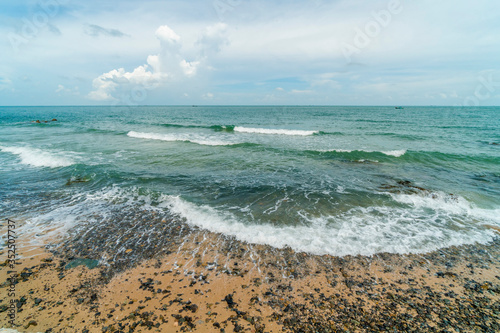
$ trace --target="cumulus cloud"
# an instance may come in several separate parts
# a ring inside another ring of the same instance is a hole
[[[167,74],[161,73],[154,73],[150,71],[147,65],[143,65],[136,68],[131,72],[127,72],[122,68],[105,73],[93,80],[93,86],[94,90],[90,92],[88,97],[94,100],[101,101],[118,101],[117,97],[122,97],[123,92],[126,91],[133,92],[134,90],[149,89],[155,89],[164,79]],[[115,92],[118,92],[118,96],[115,96]]]
[[[194,45],[183,45],[181,37],[173,29],[166,25],[160,26],[154,33],[160,43],[160,53],[147,56],[146,64],[140,65],[131,72],[127,72],[124,68],[114,69],[101,75],[93,80],[93,90],[88,94],[88,98],[98,101],[110,101],[128,103],[133,102],[134,91],[145,91],[155,89],[161,86],[169,86],[173,89],[177,88],[199,74],[201,69],[211,68],[210,63],[210,58],[221,50],[223,46],[229,43],[226,33],[227,28],[226,24],[218,23],[205,29],[196,40]],[[186,49],[190,50],[190,54],[197,54],[188,58]],[[204,97],[213,98],[213,94],[207,93]]]
[[[57,93],[64,93],[69,94],[78,95],[80,94],[78,85],[73,88],[68,88],[63,85],[59,84],[56,90],[54,91]]]
[[[186,76],[191,77],[195,75],[196,73],[197,67],[200,63],[199,61],[187,62],[186,60],[182,60],[180,64],[181,67],[183,71]]]
[[[197,42],[201,47],[201,51],[203,56],[207,56],[213,53],[218,53],[222,47],[229,44],[229,41],[227,35],[227,24],[222,23],[218,23],[211,26],[207,27],[204,31],[202,35]]]
[[[175,43],[180,42],[180,36],[175,33],[171,28],[165,25],[160,27],[156,30],[155,34],[158,39],[163,42],[168,43]]]
[[[84,30],[85,34],[86,34],[93,37],[98,37],[102,35],[104,36],[113,37],[122,37],[129,36],[124,33],[116,29],[107,29],[97,25],[91,24],[92,25],[87,25]]]

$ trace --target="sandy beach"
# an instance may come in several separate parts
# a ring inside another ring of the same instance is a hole
[[[93,268],[95,260],[74,256],[64,246],[31,248],[23,256],[16,268],[18,282],[15,287],[17,311],[14,326],[8,323],[8,305],[12,297],[8,297],[10,270],[6,262],[0,267],[1,289],[0,326],[24,332],[320,332],[373,332],[388,331],[411,332],[497,332],[500,328],[500,239],[486,245],[471,245],[449,248],[425,254],[415,255],[381,254],[369,257],[361,256],[334,257],[329,255],[318,256],[295,252],[290,249],[275,249],[269,246],[247,244],[205,231],[195,230],[182,237],[180,244],[174,242],[162,255],[133,260],[131,265],[99,265]],[[126,249],[124,255],[132,255],[137,249]]]

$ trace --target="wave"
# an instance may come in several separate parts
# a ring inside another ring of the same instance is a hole
[[[269,245],[278,248],[290,247],[295,250],[321,255],[326,254],[338,256],[351,255],[372,255],[383,252],[398,253],[424,253],[448,246],[489,242],[496,236],[495,232],[484,227],[484,225],[500,226],[500,209],[479,209],[463,198],[442,193],[399,194],[387,193],[395,200],[396,206],[379,205],[368,207],[358,207],[333,215],[311,216],[301,210],[297,212],[295,225],[278,225],[261,221],[247,220],[228,211],[226,207],[215,207],[190,202],[178,196],[169,195],[136,187],[125,189],[118,186],[112,186],[93,193],[81,193],[73,197],[71,204],[60,205],[49,212],[37,215],[27,221],[20,231],[24,233],[35,232],[44,236],[67,235],[71,227],[79,228],[84,227],[80,221],[101,224],[103,219],[113,218],[113,212],[131,209],[127,215],[134,218],[130,221],[137,221],[136,215],[154,211],[160,216],[166,213],[174,216],[192,226],[238,239],[249,243]],[[336,191],[340,193],[346,193],[344,188],[338,187]]]
[[[406,149],[397,150],[383,151],[360,150],[335,149],[329,150],[310,150],[307,152],[323,154],[327,153],[333,154],[352,155],[356,158],[360,158],[364,156],[369,157],[370,155],[383,154],[388,156],[399,157],[403,156],[407,153]]]
[[[343,135],[346,133],[338,132],[326,132],[317,130],[313,131],[303,130],[276,129],[258,128],[253,128],[240,126],[230,125],[210,125],[206,126],[202,125],[192,125],[174,124],[167,123],[160,125],[164,127],[175,128],[195,128],[210,129],[216,132],[227,132],[232,133],[236,132],[245,133],[266,134],[283,135],[305,136],[314,135]]]
[[[173,142],[179,141],[182,142],[189,142],[201,145],[216,146],[227,146],[241,144],[240,142],[232,142],[216,140],[209,138],[204,137],[200,137],[194,138],[189,136],[183,135],[166,134],[154,133],[149,133],[130,131],[127,136],[135,138],[144,139],[157,140]]]
[[[164,127],[177,128],[207,128],[207,126],[193,125],[188,125],[176,124],[167,123],[163,124],[159,124]]]
[[[66,167],[75,164],[74,160],[66,156],[60,156],[68,153],[56,153],[45,151],[38,149],[27,147],[6,147],[0,146],[0,148],[2,151],[11,153],[17,155],[21,159],[21,163],[24,164],[36,167],[51,167],[49,168]]]
[[[119,131],[111,129],[93,128],[87,128],[89,129],[84,129],[83,132],[95,134],[107,134],[122,135],[127,133],[127,131]]]
[[[379,136],[390,137],[411,141],[426,140],[426,137],[418,135],[410,134],[405,134],[390,132],[368,132],[370,133],[366,133],[366,135],[371,136]]]
[[[401,149],[403,150],[397,150],[385,151],[381,151],[381,153],[382,153],[389,156],[399,157],[404,155],[408,151],[405,149]]]
[[[188,125],[178,124],[164,123],[166,124],[161,124],[161,126],[169,128],[196,128],[209,129],[213,130],[217,132],[233,132],[235,126],[233,125],[211,125],[207,126],[201,125]]]
[[[299,130],[277,129],[255,128],[250,128],[239,126],[235,126],[234,129],[235,132],[246,133],[267,134],[276,135],[280,135],[303,136],[308,136],[321,133],[318,131]]]
[[[297,218],[306,223],[298,226],[276,226],[268,224],[256,224],[243,221],[231,213],[205,205],[197,205],[184,200],[178,196],[167,196],[163,205],[173,213],[181,217],[189,224],[203,229],[233,237],[245,242],[270,245],[279,248],[290,247],[295,250],[321,255],[326,254],[341,256],[346,255],[372,255],[383,252],[398,253],[423,253],[450,246],[492,241],[495,236],[494,231],[486,230],[482,224],[472,224],[468,216],[462,217],[463,208],[455,209],[453,205],[440,205],[424,204],[415,208],[378,206],[374,207],[356,207],[337,216],[329,216],[311,217],[299,212]],[[500,225],[498,211],[478,211],[472,207],[468,210],[473,217],[480,216],[483,221],[495,225]],[[435,210],[435,214],[423,214],[423,210],[430,208]],[[400,196],[401,201],[406,200]]]
[[[481,166],[481,168],[488,166],[492,168],[500,163],[500,158],[484,154],[470,155],[466,155],[433,151],[416,151],[404,149],[392,150],[382,150],[378,151],[372,150],[367,150],[330,149],[326,150],[306,150],[306,153],[321,157],[334,158],[344,158],[350,160],[355,160],[366,159],[371,160],[375,159],[384,161],[388,161],[388,158],[398,158],[399,161],[410,163],[420,163],[430,165],[442,165],[447,168],[463,167],[465,165],[472,167],[476,167]]]
[[[393,193],[388,194],[397,202],[408,205],[413,210],[420,211],[423,213],[430,210],[440,213],[444,216],[451,218],[461,217],[462,218],[469,218],[479,223],[485,223],[500,226],[500,209],[483,209],[468,201],[463,197],[438,191],[438,192],[423,191],[415,194]]]
[[[209,127],[215,131],[220,132],[234,132],[235,125],[214,125]]]

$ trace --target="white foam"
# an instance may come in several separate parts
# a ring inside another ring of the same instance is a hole
[[[336,189],[336,192],[340,194],[347,194],[350,192],[346,192],[344,187],[340,185],[338,185]]]
[[[288,246],[295,250],[321,255],[326,254],[341,256],[346,255],[371,255],[382,252],[399,253],[424,253],[448,246],[488,242],[496,236],[492,230],[483,228],[484,224],[500,226],[500,209],[479,209],[462,197],[448,195],[444,193],[419,194],[390,194],[399,205],[392,207],[386,206],[356,207],[335,215],[312,216],[306,212],[300,211],[292,218],[296,224],[280,226],[251,218],[252,213],[250,207],[240,208],[243,216],[236,216],[226,207],[213,208],[207,205],[198,205],[187,201],[178,196],[158,195],[136,189],[125,189],[115,186],[90,194],[76,195],[72,201],[59,207],[53,207],[50,211],[28,219],[18,230],[22,234],[26,233],[33,234],[31,245],[42,244],[67,235],[70,228],[76,226],[83,221],[98,222],[93,216],[105,216],[114,208],[139,206],[145,210],[154,210],[160,213],[166,209],[184,219],[188,224],[210,231],[234,237],[245,242],[268,245],[279,248]],[[275,206],[265,212],[271,214],[280,211],[284,198],[277,201]],[[339,186],[336,190],[345,194],[345,189]],[[231,211],[237,211],[239,207],[231,207]]]
[[[184,142],[190,142],[202,145],[215,146],[233,145],[238,143],[225,141],[215,140],[209,137],[204,137],[200,136],[194,137],[186,135],[163,134],[155,133],[149,133],[130,131],[127,135],[134,138],[145,139],[166,141],[173,142],[179,141]]]
[[[500,209],[483,209],[478,207],[461,196],[452,195],[441,192],[425,192],[417,194],[390,194],[394,200],[411,206],[412,209],[422,211],[427,210],[431,210],[437,213],[448,216],[468,217],[476,219],[486,223],[500,226]]]
[[[67,155],[69,153],[54,152],[50,152],[28,147],[8,147],[0,146],[0,148],[2,151],[11,153],[19,156],[22,164],[30,165],[36,167],[48,167],[52,168],[69,166],[75,163],[75,161],[69,157],[63,155]]]
[[[264,134],[281,135],[304,136],[308,136],[313,135],[319,133],[319,131],[296,130],[278,129],[255,128],[248,128],[239,126],[235,126],[234,129],[235,132],[248,133]]]
[[[24,235],[28,241],[24,245],[32,247],[39,247],[50,243],[55,240],[60,240],[67,236],[69,230],[87,216],[92,215],[98,216],[102,212],[106,210],[110,202],[93,202],[91,197],[86,198],[85,194],[80,193],[73,196],[69,202],[65,202],[62,206],[57,207],[51,206],[47,212],[38,213],[36,216],[25,219],[16,229],[19,235]]]
[[[402,156],[408,151],[405,149],[401,150],[397,150],[387,151],[382,151],[380,152],[386,155],[398,157]]]
[[[324,150],[317,150],[320,152],[332,152],[345,153],[349,153],[359,151],[357,152],[376,153],[381,153],[390,156],[399,157],[404,155],[408,151],[405,149],[400,150],[384,151],[369,150],[359,149],[351,149],[353,150],[345,149],[328,149]]]
[[[288,246],[295,250],[321,255],[326,254],[342,256],[347,255],[371,255],[382,252],[399,253],[423,253],[450,246],[490,241],[494,236],[493,232],[471,226],[464,226],[461,222],[446,218],[446,214],[422,215],[421,211],[392,207],[357,207],[341,215],[335,216],[308,217],[307,214],[299,212],[296,218],[303,221],[303,225],[278,227],[268,224],[245,223],[229,212],[217,210],[206,205],[198,206],[174,196],[166,198],[165,204],[172,212],[186,219],[187,223],[214,232],[225,234],[250,243],[265,244],[280,248]]]
[[[352,152],[355,150],[339,149],[333,149],[329,150],[323,150],[323,152],[336,152],[345,153],[343,152],[348,153]]]

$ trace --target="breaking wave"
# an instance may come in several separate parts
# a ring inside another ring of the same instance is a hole
[[[68,153],[55,152],[51,152],[29,147],[6,147],[0,146],[0,149],[4,152],[12,153],[18,156],[21,160],[21,164],[29,165],[35,167],[48,167],[53,168],[70,166],[76,163],[72,158],[65,156]]]

